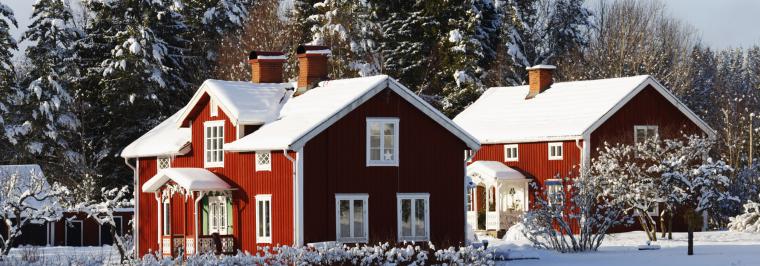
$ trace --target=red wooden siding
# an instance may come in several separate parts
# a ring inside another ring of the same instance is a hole
[[[368,193],[369,243],[396,241],[397,215],[396,193],[430,193],[430,235],[433,242],[439,244],[455,244],[463,241],[465,219],[464,211],[464,151],[467,147],[462,141],[389,89],[385,89],[308,142],[304,149],[304,243],[335,240],[335,193]],[[366,117],[399,117],[399,125],[399,167],[366,167]]]
[[[273,244],[291,245],[293,239],[292,212],[292,162],[285,157],[282,151],[272,151],[272,171],[254,171],[254,153],[224,153],[224,167],[208,169],[237,189],[232,192],[233,226],[233,233],[237,248],[252,252],[256,251],[255,227],[255,195],[260,194],[272,194],[272,240]],[[189,117],[192,122],[192,139],[191,150],[188,154],[174,158],[171,163],[172,167],[187,167],[204,168],[203,142],[204,121],[225,120],[225,142],[229,143],[237,139],[236,130],[224,112],[220,108],[217,117],[211,117],[209,111],[208,96],[204,96],[194,110],[199,110]],[[148,249],[157,250],[156,211],[156,202],[152,193],[141,193],[140,224],[140,254],[144,254]],[[140,159],[140,186],[156,173],[155,157],[148,160]],[[191,236],[195,226],[190,222],[194,219],[192,208],[195,200],[188,198],[187,212],[182,212],[180,208],[173,208],[173,215],[181,215],[186,213],[186,232]],[[144,161],[150,162],[148,168],[143,165]],[[296,158],[295,153],[291,152],[289,156]],[[179,226],[181,231],[184,225],[172,225]]]
[[[627,103],[591,134],[591,152],[592,156],[597,156],[597,148],[603,148],[605,142],[612,143],[633,143],[634,139],[634,125],[657,125],[659,134],[661,138],[679,138],[685,134],[703,134],[702,130],[651,86],[644,89]]]
[[[573,177],[577,175],[579,165],[581,161],[581,151],[576,145],[576,141],[562,141],[563,145],[563,160],[549,160],[548,155],[548,142],[518,143],[518,161],[514,161],[506,162],[504,156],[504,144],[484,144],[474,157],[473,161],[496,161],[501,162],[510,167],[523,173],[527,178],[531,178],[542,187],[545,180],[555,178],[559,175],[561,177]],[[579,141],[579,145],[583,146],[583,141]]]
[[[146,181],[157,173],[156,157],[151,158],[142,158],[138,159],[139,180],[139,185],[136,189],[140,191],[139,200],[138,228],[139,248],[138,253],[141,255],[154,252],[159,250],[158,233],[157,202],[153,193],[143,193],[141,187]]]

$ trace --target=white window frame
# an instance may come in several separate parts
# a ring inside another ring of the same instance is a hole
[[[160,156],[158,157],[157,158],[157,166],[158,170],[167,169],[167,168],[171,168],[171,158],[167,156]]]
[[[256,237],[256,243],[272,243],[272,206],[272,198],[271,194],[261,194],[255,196],[256,203],[255,208],[255,213],[256,219],[255,223]],[[259,205],[265,203],[263,202],[268,202],[267,208],[263,209],[268,215],[261,216],[259,212]],[[268,229],[268,231],[261,233],[260,228],[265,225],[260,223],[268,224],[268,227],[264,227],[264,229]]]
[[[550,204],[556,196],[553,194],[563,192],[563,183],[562,179],[547,179],[544,181],[546,192],[547,200]],[[551,185],[548,183],[560,183],[558,184],[551,184]]]
[[[161,219],[162,233],[163,236],[171,236],[171,217],[172,213],[171,208],[171,203],[169,198],[165,198],[162,200],[161,211],[162,215]]]
[[[228,218],[229,216],[227,208],[228,200],[227,196],[209,196],[208,199],[208,224],[209,235],[210,234],[218,233],[220,235],[226,235],[230,233],[231,224]],[[215,218],[220,218],[219,224],[223,224],[222,226],[218,225],[214,226],[213,222]],[[217,213],[217,208],[214,207],[220,207],[221,213]]]
[[[335,232],[336,236],[335,238],[337,242],[346,243],[368,243],[368,227],[369,223],[368,216],[368,194],[335,194],[335,218],[336,230]],[[351,235],[350,237],[341,237],[340,232],[340,201],[349,201],[349,231]],[[363,211],[362,216],[364,236],[353,236],[354,232],[354,219],[355,221],[354,212],[354,201],[363,201]]]
[[[419,242],[420,241],[430,241],[430,208],[429,193],[397,193],[397,234],[398,242],[407,241]],[[416,236],[416,225],[415,208],[414,200],[423,199],[425,203],[425,236]],[[411,200],[410,220],[412,218],[411,224],[412,236],[402,236],[402,200]]]
[[[272,158],[271,151],[257,151],[254,156],[255,164],[255,171],[271,171]],[[266,157],[266,163],[261,163],[263,162],[259,159]]]
[[[548,143],[547,155],[549,160],[562,160],[564,155],[563,144],[562,142],[552,142]],[[554,147],[558,147],[561,155],[557,156],[558,155],[552,156],[552,148]]]
[[[215,117],[218,116],[218,104],[216,100],[212,97],[210,97],[209,104],[209,113],[211,117]]]
[[[399,164],[399,118],[367,118],[366,121],[366,166],[398,166]],[[384,145],[385,140],[382,128],[381,126],[380,134],[381,132],[380,138],[381,160],[371,160],[371,145],[370,141],[371,135],[370,128],[373,123],[380,123],[381,125],[390,123],[394,125],[394,148],[393,146],[394,153],[393,160],[382,160],[382,152]]]
[[[519,145],[517,144],[508,144],[504,145],[504,158],[506,162],[515,162],[519,161]],[[509,154],[508,151],[509,150],[512,149],[514,150],[514,157],[509,157],[508,154]]]
[[[659,130],[657,125],[634,125],[634,129],[633,133],[634,137],[634,143],[639,143],[637,132],[639,130],[644,130],[645,136],[646,134],[645,138],[649,138],[650,137],[647,133],[648,130],[653,129],[655,133],[655,137],[659,135]]]
[[[208,121],[204,122],[204,135],[203,142],[204,148],[203,152],[204,160],[204,168],[220,167],[224,167],[224,156],[225,154],[223,148],[225,143],[224,139],[225,133],[225,120],[215,120],[213,121]],[[206,141],[210,138],[208,135],[208,127],[221,127],[221,137],[217,137],[215,139],[221,138],[220,149],[211,151],[212,152],[221,152],[221,160],[217,161],[209,161],[208,150],[209,152],[208,141]]]

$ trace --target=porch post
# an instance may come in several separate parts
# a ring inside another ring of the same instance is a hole
[[[158,192],[154,192],[154,196],[156,200],[157,206],[157,214],[156,218],[157,224],[156,222],[157,228],[157,243],[159,251],[163,252],[162,241],[161,237],[163,228],[161,224],[161,211],[162,206],[161,197],[160,197]]]

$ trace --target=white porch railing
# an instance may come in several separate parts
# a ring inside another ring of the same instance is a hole
[[[478,216],[477,212],[473,211],[467,211],[467,222],[469,226],[471,226],[473,230],[477,230],[478,224]]]
[[[500,229],[499,214],[498,212],[492,212],[488,211],[490,212],[486,212],[486,230],[498,230]]]

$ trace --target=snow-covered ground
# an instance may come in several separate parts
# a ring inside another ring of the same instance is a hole
[[[118,263],[119,259],[119,255],[115,248],[106,245],[106,246],[71,247],[65,246],[43,247],[33,247],[27,246],[11,249],[9,256],[15,259],[23,260],[32,256],[32,260],[42,265],[53,264],[63,264],[62,261],[68,261],[74,263],[70,260],[76,260],[76,262],[80,262],[84,260],[90,263],[76,263],[79,264],[101,264],[107,264]]]
[[[687,256],[687,233],[673,233],[673,240],[660,240],[654,243],[661,246],[661,250],[638,251],[637,246],[645,244],[646,236],[642,231],[631,232],[608,235],[599,251],[582,253],[564,254],[547,250],[536,250],[527,243],[522,241],[509,242],[496,239],[489,239],[489,244],[496,247],[501,251],[511,250],[511,257],[516,258],[539,258],[537,259],[513,260],[506,262],[499,262],[500,265],[540,265],[544,266],[559,265],[609,265],[618,266],[665,265],[669,266],[684,265],[694,266],[707,265],[722,265],[731,266],[760,265],[760,234],[745,233],[724,231],[712,232],[695,232],[695,239],[694,256]]]

